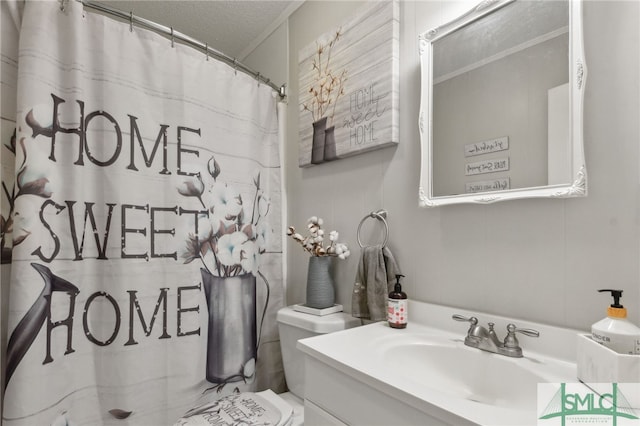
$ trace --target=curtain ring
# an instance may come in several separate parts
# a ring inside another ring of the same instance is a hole
[[[60,11],[63,12],[65,11],[65,0],[60,0]]]
[[[237,60],[235,57],[233,60],[234,74],[237,75]]]
[[[260,87],[261,79],[260,81],[261,76],[259,72],[258,72],[256,77],[257,81],[258,87]]]
[[[209,54],[208,43],[205,43],[206,60],[209,61]]]
[[[130,11],[130,32],[133,32],[133,13],[134,12]]]
[[[174,32],[173,27],[170,27],[171,41],[171,46],[173,49],[174,45]]]
[[[357,240],[360,247],[363,248],[365,247],[362,242],[360,236],[361,227],[365,221],[369,218],[375,218],[383,222],[385,229],[385,234],[384,239],[382,245],[383,249],[385,247],[388,241],[389,233],[389,229],[388,224],[386,220],[387,212],[384,210],[379,210],[375,212],[372,212],[363,218],[360,222],[357,231]]]

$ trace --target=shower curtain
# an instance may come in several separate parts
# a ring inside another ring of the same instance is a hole
[[[196,403],[230,393],[266,389],[285,390],[275,314],[283,305],[281,191],[277,94],[273,89],[196,50],[155,34],[84,10],[79,2],[40,1],[26,2],[20,11],[15,3],[2,2],[2,220],[3,330],[6,341],[3,419],[5,425],[171,424]]]

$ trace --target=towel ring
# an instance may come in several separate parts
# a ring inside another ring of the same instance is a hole
[[[357,240],[360,247],[363,248],[365,247],[362,242],[360,236],[361,227],[365,221],[369,218],[375,218],[379,220],[384,224],[385,230],[385,234],[383,242],[381,247],[385,247],[388,241],[389,233],[389,229],[388,224],[386,220],[387,212],[384,210],[379,210],[375,212],[372,212],[363,218],[360,222],[357,231]]]

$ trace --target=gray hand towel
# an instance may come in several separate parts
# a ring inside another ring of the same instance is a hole
[[[352,316],[375,321],[386,320],[386,307],[388,295],[395,283],[395,276],[401,273],[397,263],[388,247],[374,246],[363,247],[352,295]]]

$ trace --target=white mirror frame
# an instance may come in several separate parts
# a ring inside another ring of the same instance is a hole
[[[430,207],[461,203],[471,203],[484,204],[507,200],[539,197],[554,198],[580,197],[587,195],[587,180],[584,156],[583,135],[583,99],[587,72],[584,60],[584,51],[582,29],[582,7],[581,0],[568,0],[570,9],[569,17],[570,45],[569,53],[570,91],[570,140],[572,151],[571,175],[575,181],[564,184],[479,193],[439,196],[433,196],[432,139],[432,110],[433,106],[431,94],[433,79],[432,55],[433,51],[432,43],[447,34],[507,4],[517,0],[485,0],[475,8],[453,21],[419,35],[419,48],[421,67],[421,99],[419,119],[419,127],[421,147],[421,166],[419,194],[419,206]]]

